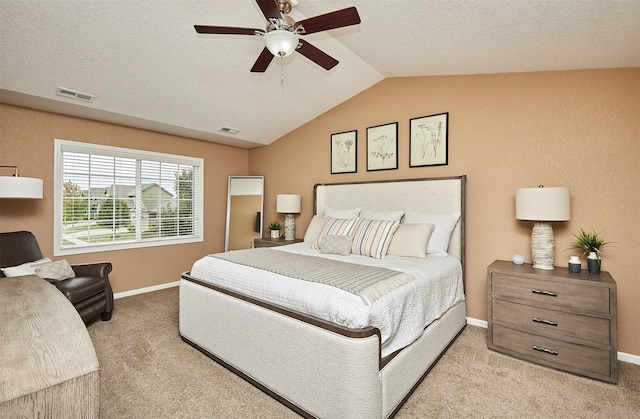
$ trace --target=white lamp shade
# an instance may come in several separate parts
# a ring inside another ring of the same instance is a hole
[[[292,194],[278,194],[277,196],[276,211],[279,213],[285,213],[289,214],[296,213],[300,213],[301,209],[301,196]]]
[[[545,221],[566,221],[570,219],[570,189],[567,187],[539,187],[535,188],[520,188],[516,190],[516,219],[522,220]]]
[[[0,198],[36,199],[42,199],[43,195],[43,183],[42,179],[22,177],[12,176],[0,176]]]
[[[265,34],[265,45],[270,52],[275,56],[281,56],[285,57],[290,55],[298,46],[298,36],[294,33],[284,30],[274,30]]]

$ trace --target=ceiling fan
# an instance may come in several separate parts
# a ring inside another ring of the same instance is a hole
[[[291,0],[255,0],[268,22],[265,29],[197,25],[193,26],[198,34],[207,34],[257,35],[264,36],[265,46],[252,68],[250,72],[265,72],[274,57],[285,57],[296,51],[327,70],[331,69],[338,64],[337,60],[305,41],[299,38],[299,36],[347,26],[359,24],[361,20],[355,7],[348,8],[309,18],[297,22],[288,15],[292,8]]]

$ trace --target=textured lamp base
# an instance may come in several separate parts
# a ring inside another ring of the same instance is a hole
[[[284,226],[284,230],[285,240],[294,240],[295,238],[295,225],[294,216],[291,214],[287,214],[285,217]]]
[[[539,222],[534,224],[531,236],[531,249],[533,264],[533,268],[548,270],[553,270],[555,241],[553,231],[551,226],[549,223]]]

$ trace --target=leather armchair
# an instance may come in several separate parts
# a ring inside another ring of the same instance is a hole
[[[112,269],[112,264],[108,262],[93,263],[71,265],[76,277],[59,281],[51,279],[44,278],[59,289],[72,303],[86,324],[100,315],[103,322],[111,319],[113,308],[113,293],[108,276]],[[16,266],[21,264],[38,260],[43,257],[35,236],[30,231],[0,233],[0,267]],[[5,276],[0,270],[0,278]]]

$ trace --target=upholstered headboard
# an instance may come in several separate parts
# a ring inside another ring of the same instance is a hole
[[[359,207],[379,211],[406,210],[406,209],[443,214],[459,211],[461,215],[452,233],[449,244],[448,253],[461,261],[464,269],[465,231],[465,189],[466,175],[453,177],[429,178],[382,181],[318,184],[314,185],[314,210],[316,215],[324,215],[324,207],[341,208],[352,208]]]

